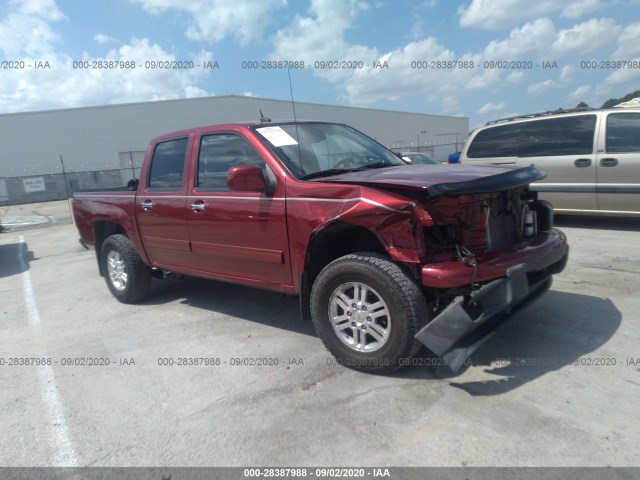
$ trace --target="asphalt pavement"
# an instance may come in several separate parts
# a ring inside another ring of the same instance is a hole
[[[570,239],[571,251],[567,270],[556,277],[552,289],[537,302],[518,313],[471,357],[471,362],[456,375],[423,352],[416,364],[389,375],[364,374],[336,365],[315,334],[312,325],[299,320],[297,300],[273,293],[195,278],[154,280],[150,297],[136,306],[117,303],[98,274],[94,253],[83,249],[71,223],[27,230],[16,228],[0,235],[0,466],[617,466],[638,466],[640,457],[640,294],[640,225],[638,220],[564,217],[558,221]]]

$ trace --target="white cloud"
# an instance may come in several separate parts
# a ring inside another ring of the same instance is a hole
[[[310,61],[332,59],[364,60],[365,64],[375,60],[388,62],[390,70],[375,70],[370,67],[352,70],[314,70],[313,74],[327,80],[342,94],[341,99],[351,105],[368,106],[410,98],[425,101],[443,113],[452,114],[459,113],[465,97],[474,89],[486,98],[477,112],[481,115],[505,115],[509,107],[498,94],[515,84],[527,81],[531,72],[483,68],[439,70],[412,68],[410,63],[415,60],[473,60],[477,65],[486,60],[539,60],[549,60],[553,44],[556,52],[585,52],[616,40],[622,30],[614,20],[607,18],[595,19],[579,23],[559,31],[550,18],[536,18],[510,30],[506,37],[495,39],[477,53],[454,52],[434,37],[420,38],[386,52],[371,45],[350,43],[347,39],[351,29],[357,24],[359,10],[355,1],[343,2],[336,0],[313,0],[307,14],[296,16],[291,23],[274,36],[274,49],[269,58]],[[521,6],[528,16],[533,9],[573,18],[602,7],[602,2],[585,1],[563,2],[538,2],[530,9],[526,9],[533,3],[514,0],[495,0],[490,3],[472,1],[470,5],[484,5],[493,10],[495,5],[510,6],[505,15],[513,13],[515,4]],[[525,95],[535,96],[563,88],[573,89],[577,96],[586,91],[572,84],[576,79],[576,66],[567,62],[554,72],[554,78],[544,77],[531,81],[531,85],[518,87]],[[627,34],[631,40],[636,30],[629,28]],[[610,82],[622,81],[611,76]]]
[[[450,115],[454,115],[461,116],[459,112],[460,108],[460,97],[455,95],[447,95],[442,100],[442,109],[443,113]]]
[[[0,50],[5,58],[19,58],[23,56],[40,56],[52,53],[54,44],[58,41],[58,36],[51,27],[50,22],[56,22],[62,20],[64,16],[53,0],[10,0],[7,13],[0,21]]]
[[[366,67],[353,69],[314,69],[312,74],[327,80],[343,93],[341,99],[350,105],[369,106],[382,101],[392,102],[407,97],[420,98],[439,105],[443,113],[460,114],[460,99],[464,91],[494,88],[501,83],[500,78],[503,72],[497,69],[433,69],[412,67],[412,62],[425,59],[447,61],[454,60],[481,63],[482,57],[478,54],[467,54],[457,55],[432,37],[420,39],[386,52],[381,52],[377,48],[351,43],[346,40],[347,34],[361,11],[356,1],[326,0],[313,0],[308,15],[296,16],[288,26],[277,32],[274,38],[274,49],[269,58],[280,60],[304,60],[306,64],[324,60],[362,61]],[[373,69],[374,62],[388,63],[389,69]]]
[[[621,31],[621,27],[611,18],[601,18],[599,19],[592,19],[576,25],[570,29],[564,29],[558,32],[557,38],[553,43],[551,47],[552,53],[556,55],[577,54],[585,53],[593,51],[611,42],[616,40]]]
[[[295,16],[290,25],[278,31],[274,39],[275,50],[271,55],[271,59],[298,60],[303,60],[305,64],[314,65],[316,61],[334,61],[339,60],[360,61],[371,63],[379,58],[379,54],[376,49],[361,45],[348,43],[345,39],[346,32],[362,9],[361,3],[354,0],[345,1],[341,0],[312,0],[308,16]],[[326,68],[314,70],[317,75],[335,81],[351,76],[351,70]]]
[[[572,2],[568,5],[562,10],[562,16],[569,18],[577,18],[601,9],[604,7],[604,6],[600,0],[581,0]]]
[[[412,42],[400,48],[381,55],[378,60],[390,64],[389,70],[375,70],[371,68],[358,69],[351,72],[339,85],[344,85],[345,97],[349,103],[357,105],[372,105],[379,101],[394,101],[402,97],[413,96],[421,97],[431,102],[440,103],[444,112],[450,114],[459,111],[459,104],[451,100],[461,97],[464,90],[485,88],[495,84],[500,72],[496,70],[453,69],[443,70],[417,68],[410,66],[414,60],[429,59],[445,61],[457,59],[458,60],[480,62],[480,57],[466,55],[456,58],[455,54],[441,45],[432,37],[418,41]]]
[[[204,70],[196,69],[173,70],[165,69],[151,69],[143,68],[146,60],[151,59],[158,61],[172,61],[177,59],[174,55],[165,51],[160,45],[151,42],[147,39],[134,39],[128,44],[124,45],[117,50],[112,50],[106,55],[107,59],[111,59],[135,61],[140,67],[129,73],[113,71],[106,71],[103,80],[109,83],[110,97],[110,103],[116,103],[130,101],[140,101],[148,99],[165,99],[185,96],[186,94],[201,96],[208,93],[194,85],[201,78],[205,76]],[[209,52],[203,51],[193,56],[194,63],[200,63],[211,60],[214,56]]]
[[[520,21],[536,18],[547,15],[555,10],[557,1],[551,0],[541,0],[533,2],[529,0],[472,0],[471,4],[466,8],[462,6],[457,10],[460,16],[460,25],[463,27],[475,27],[487,29],[504,29]]]
[[[572,80],[575,69],[573,66],[569,65],[565,65],[562,69],[559,78],[560,82],[564,83],[568,83]]]
[[[461,6],[458,10],[460,26],[497,30],[507,29],[518,23],[546,16],[560,11],[564,17],[575,18],[602,8],[602,2],[598,0],[575,0],[571,1],[541,0],[534,1],[528,0],[472,0],[468,7]]]
[[[423,18],[419,18],[415,20],[409,31],[410,33],[410,37],[415,40],[419,39],[425,36],[425,22]]]
[[[587,85],[582,85],[577,88],[570,93],[568,98],[572,101],[583,101],[586,97],[591,91],[591,86]]]
[[[211,96],[212,94],[203,89],[191,85],[187,85],[184,89],[184,97],[187,98],[196,98],[200,97]]]
[[[640,64],[640,23],[633,23],[624,28],[618,38],[617,48],[610,57],[615,60],[636,62],[636,64]],[[620,95],[611,95],[610,87],[615,87],[615,91],[622,92],[635,91],[640,81],[640,69],[636,68],[622,68],[613,72],[606,78],[602,87],[605,91],[607,95],[616,96]]]
[[[508,61],[518,59],[522,59],[528,54],[543,50],[552,43],[556,35],[555,28],[551,20],[544,18],[527,23],[520,28],[516,28],[511,31],[507,39],[500,41],[491,41],[486,47],[484,51],[484,57],[488,59],[498,59]]]
[[[524,72],[520,71],[514,71],[508,75],[506,79],[508,83],[514,84],[519,83],[525,79],[526,78],[526,74]]]
[[[185,0],[129,0],[135,3],[139,4],[148,12],[155,15],[159,15],[171,11],[183,12],[191,17],[191,21],[186,31],[187,37],[195,41],[216,42],[228,36],[233,36],[239,40],[242,45],[246,45],[254,41],[259,40],[267,23],[269,23],[273,11],[286,6],[287,0],[261,0],[257,2],[249,0],[203,0],[196,2]]]
[[[56,67],[46,72],[29,69],[20,70],[0,77],[0,92],[12,92],[8,94],[0,93],[0,111],[7,112],[40,109],[153,100],[209,95],[210,94],[196,85],[205,74],[204,70],[194,69],[177,70],[169,69],[153,69],[144,67],[145,60],[152,58],[158,61],[171,61],[176,60],[175,56],[165,51],[157,44],[152,43],[147,39],[134,39],[129,43],[110,51],[103,57],[93,57],[85,53],[82,60],[123,61],[135,62],[136,69],[83,69],[73,68],[73,61],[69,56],[62,54],[52,54],[49,61]],[[193,58],[196,63],[212,58],[212,53],[202,52]]]
[[[145,68],[145,60],[169,61],[176,60],[175,56],[147,39],[134,39],[116,49],[111,49],[104,57],[95,57],[85,52],[78,58],[71,58],[68,54],[58,51],[58,34],[52,29],[55,23],[65,18],[53,0],[32,0],[22,1],[12,0],[4,17],[0,22],[0,50],[5,57],[22,59],[28,64],[34,64],[36,60],[49,62],[51,70],[38,70],[31,68],[10,71],[0,76],[0,112],[27,111],[37,109],[66,107],[199,96],[209,94],[197,85],[208,73],[203,69],[188,69],[182,70]],[[73,60],[92,60],[135,62],[136,69],[90,69],[74,68]],[[195,63],[200,64],[213,58],[212,52],[202,51],[191,56]],[[109,39],[99,33],[95,38],[96,42]]]
[[[555,82],[550,79],[544,81],[532,84],[527,88],[527,94],[533,95],[537,95],[543,92],[551,89],[555,87]]]
[[[607,85],[619,85],[630,84],[629,88],[633,88],[634,91],[637,90],[637,84],[640,79],[640,69],[627,68],[623,68],[615,71],[606,78],[604,82]],[[640,56],[634,60],[640,63]]]
[[[484,104],[481,108],[477,110],[477,113],[481,115],[484,114],[498,112],[504,110],[506,107],[506,102],[494,103],[489,102],[489,103]]]
[[[99,44],[102,45],[108,43],[117,42],[118,40],[114,37],[105,34],[99,33],[94,36],[94,40]]]
[[[618,38],[618,46],[612,56],[612,58],[619,60],[630,60],[640,55],[640,23],[634,23],[627,26],[622,32]]]
[[[611,18],[592,19],[576,25],[571,28],[557,31],[552,21],[547,18],[541,18],[523,25],[510,31],[508,38],[490,41],[483,51],[484,59],[509,61],[511,60],[541,58],[544,54],[548,60],[549,53],[556,56],[572,54],[588,53],[616,40],[620,35],[623,29]],[[626,29],[625,45],[637,45],[635,35],[637,34],[640,40],[640,26],[637,31],[632,28]],[[571,71],[563,68],[564,80],[568,79]]]
[[[9,5],[16,13],[28,16],[39,16],[49,21],[57,21],[65,18],[62,12],[58,7],[55,0],[9,0]]]

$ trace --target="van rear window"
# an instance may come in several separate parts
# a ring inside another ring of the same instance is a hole
[[[573,155],[592,154],[596,121],[596,115],[590,114],[567,117],[542,119],[516,123],[499,125],[482,130],[475,136],[467,152],[467,158],[520,157]]]
[[[640,114],[636,113],[620,113],[618,114],[610,114],[607,119],[606,151],[610,153],[617,153],[640,152]]]

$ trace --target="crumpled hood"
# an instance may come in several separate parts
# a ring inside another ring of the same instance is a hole
[[[432,197],[443,195],[457,195],[467,193],[485,193],[505,190],[543,179],[546,175],[543,170],[533,165],[528,167],[518,168],[507,166],[487,166],[452,164],[440,165],[411,165],[365,170],[316,179],[314,181],[326,183],[346,183],[384,189],[421,191]]]

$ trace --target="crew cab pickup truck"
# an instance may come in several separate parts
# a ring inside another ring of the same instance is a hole
[[[551,204],[538,200],[528,183],[544,178],[544,172],[534,166],[519,168],[500,166],[429,165],[409,166],[382,145],[347,125],[321,122],[259,122],[194,128],[153,138],[147,149],[139,180],[132,180],[127,188],[74,193],[73,214],[83,245],[95,247],[99,271],[116,300],[127,303],[137,302],[147,295],[152,277],[162,277],[170,272],[225,281],[300,296],[301,317],[311,319],[320,339],[341,364],[364,371],[389,372],[408,363],[423,344],[456,369],[510,312],[549,289],[552,275],[564,269],[569,251],[564,233],[554,228]]]

